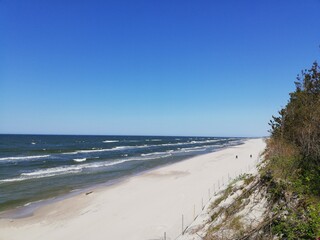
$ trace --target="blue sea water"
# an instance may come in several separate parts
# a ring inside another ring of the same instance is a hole
[[[197,155],[212,152],[225,147],[241,144],[244,139],[240,138],[194,137],[135,136],[82,136],[60,135],[2,135],[0,137],[0,211],[32,202],[65,194],[76,189],[82,189],[102,183],[106,183],[163,165],[173,163]]]

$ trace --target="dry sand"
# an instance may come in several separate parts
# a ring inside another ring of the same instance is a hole
[[[54,203],[44,206],[37,210],[33,216],[21,219],[0,219],[0,240],[26,240],[30,239],[41,240],[73,239],[82,240],[94,239],[115,240],[130,240],[163,239],[165,231],[168,240],[174,239],[181,233],[182,225],[182,213],[183,215],[184,227],[191,223],[195,215],[201,211],[202,203],[206,204],[216,188],[218,188],[218,184],[226,186],[228,175],[232,178],[240,173],[249,171],[249,167],[253,167],[259,158],[259,154],[264,150],[265,146],[263,139],[246,140],[245,144],[192,158],[187,160],[153,170],[137,176],[131,177],[117,184],[108,187],[98,188],[88,195],[82,194]]]

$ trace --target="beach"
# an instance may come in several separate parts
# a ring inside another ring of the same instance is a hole
[[[261,139],[247,139],[243,145],[233,146],[215,152],[197,156],[183,161],[160,167],[154,170],[147,171],[139,175],[129,177],[113,185],[105,187],[99,187],[87,192],[50,204],[43,206],[36,210],[32,216],[19,219],[0,219],[0,240],[45,239],[49,240],[62,239],[110,239],[115,240],[130,239],[134,240],[149,239],[162,239],[165,232],[167,239],[174,239],[181,233],[182,225],[190,224],[195,216],[208,201],[219,187],[225,187],[230,179],[251,170],[259,160],[261,154],[265,147],[265,141]]]

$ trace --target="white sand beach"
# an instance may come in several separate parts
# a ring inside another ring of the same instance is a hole
[[[214,191],[218,189],[218,184],[227,186],[228,174],[231,179],[242,172],[246,172],[256,164],[260,153],[265,149],[265,143],[263,139],[249,139],[245,144],[220,150],[216,152],[199,156],[173,164],[149,171],[140,175],[131,177],[121,182],[108,187],[101,187],[94,189],[92,193],[86,195],[85,193],[56,202],[39,208],[32,216],[20,219],[0,219],[0,240],[44,240],[71,239],[84,240],[92,239],[125,240],[163,239],[165,231],[168,239],[174,239],[181,233],[183,216],[184,226],[190,224],[195,215],[200,212],[202,205],[208,202]]]

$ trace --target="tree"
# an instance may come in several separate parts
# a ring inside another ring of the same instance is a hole
[[[320,166],[320,68],[316,61],[314,62],[310,70],[305,70],[297,77],[297,81],[295,82],[296,90],[290,94],[290,99],[287,105],[279,111],[279,116],[277,117],[273,116],[273,120],[270,121],[271,130],[270,131],[273,138],[287,141],[290,143],[295,145],[299,150],[304,160],[316,165]]]

